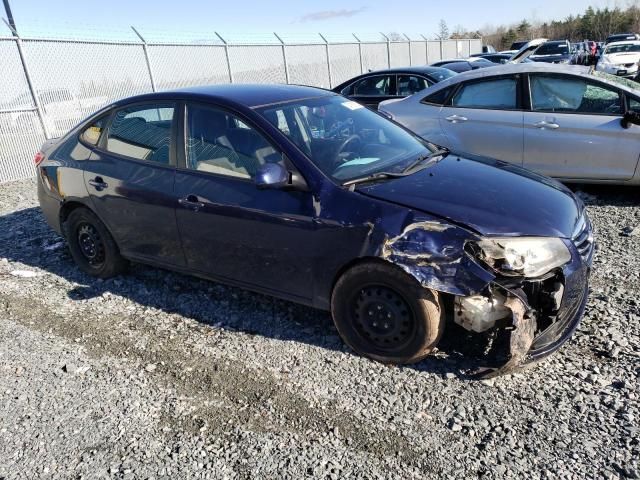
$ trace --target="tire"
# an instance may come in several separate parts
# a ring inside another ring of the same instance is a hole
[[[64,225],[64,232],[72,257],[81,270],[90,275],[104,279],[112,277],[124,272],[129,264],[121,255],[113,238],[105,226],[94,213],[86,208],[77,208],[70,213]]]
[[[380,262],[370,262],[352,267],[340,277],[334,288],[331,301],[332,314],[336,327],[344,342],[359,354],[380,362],[390,364],[408,364],[418,362],[427,356],[437,345],[443,333],[445,322],[444,309],[440,300],[438,293],[424,288],[412,277],[397,267]]]

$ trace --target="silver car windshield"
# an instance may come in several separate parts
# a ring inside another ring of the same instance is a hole
[[[300,100],[259,108],[258,112],[283,133],[325,174],[340,183],[381,172],[400,173],[419,158],[437,151],[437,147],[423,140],[360,104],[337,95],[333,95]]]

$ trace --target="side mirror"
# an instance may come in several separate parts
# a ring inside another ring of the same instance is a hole
[[[630,128],[632,124],[636,125],[640,125],[640,113],[633,111],[626,111],[621,121],[621,126],[626,129]]]
[[[258,189],[284,189],[288,188],[302,190],[307,190],[306,182],[296,173],[292,173],[279,163],[266,163],[259,168],[256,174],[255,183]]]

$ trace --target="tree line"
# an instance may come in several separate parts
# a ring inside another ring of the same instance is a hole
[[[586,40],[603,41],[610,35],[615,33],[640,32],[640,8],[637,1],[625,8],[615,7],[594,8],[590,6],[581,15],[571,15],[563,20],[531,23],[526,19],[512,25],[493,27],[487,27],[479,31],[467,31],[459,25],[450,33],[444,20],[440,22],[438,38],[483,38],[483,44],[492,45],[499,50],[509,49],[512,43],[519,40],[528,40],[541,37],[545,38],[575,42]]]

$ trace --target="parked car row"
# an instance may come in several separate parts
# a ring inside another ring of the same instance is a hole
[[[105,278],[124,272],[128,261],[146,263],[235,285],[330,311],[340,335],[356,352],[383,363],[411,363],[426,357],[438,344],[445,331],[477,341],[486,355],[478,364],[485,376],[508,372],[545,357],[562,346],[578,327],[586,302],[595,239],[583,203],[552,176],[564,181],[639,184],[640,92],[629,79],[580,66],[525,60],[531,54],[555,56],[554,50],[540,54],[538,47],[549,43],[539,40],[525,45],[504,64],[479,57],[464,62],[484,66],[460,73],[438,66],[399,68],[362,74],[329,91],[302,86],[220,85],[149,94],[126,99],[105,107],[58,140],[47,142],[36,156],[39,199],[46,221],[66,239],[73,258],[83,272]],[[612,48],[622,42],[612,42],[609,60],[632,53]]]

